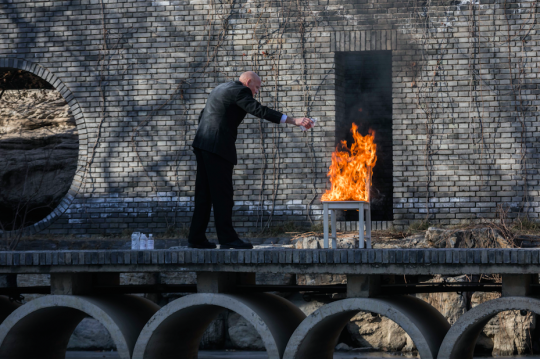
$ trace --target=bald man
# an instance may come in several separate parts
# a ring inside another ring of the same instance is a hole
[[[208,241],[205,235],[213,205],[215,223],[218,239],[222,249],[252,249],[252,244],[241,241],[232,224],[233,195],[234,195],[232,178],[234,165],[238,164],[235,143],[237,136],[237,129],[248,112],[256,117],[278,124],[283,123],[289,123],[309,129],[312,125],[311,121],[307,118],[292,118],[260,104],[254,97],[259,91],[261,87],[261,78],[254,72],[250,71],[242,74],[238,80],[219,85],[210,93],[205,107],[199,117],[199,126],[192,145],[197,161],[197,169],[195,193],[195,208],[192,220],[188,239],[190,247],[209,249],[216,248],[215,244]]]

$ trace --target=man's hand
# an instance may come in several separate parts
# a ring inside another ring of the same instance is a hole
[[[310,129],[313,125],[310,119],[305,117],[303,118],[292,118],[288,116],[285,122],[293,124],[297,126],[302,126],[306,128],[306,130]]]

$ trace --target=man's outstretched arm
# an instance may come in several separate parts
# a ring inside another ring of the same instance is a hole
[[[240,90],[236,98],[236,104],[245,111],[250,114],[256,117],[261,118],[276,123],[280,123],[283,114],[282,113],[264,106],[254,99],[250,89],[246,87]]]
[[[303,126],[309,130],[312,126],[312,121],[308,118],[293,118],[262,105],[258,101],[254,99],[249,88],[246,87],[240,91],[236,99],[237,104],[248,113],[259,118],[262,118],[275,123],[286,123],[293,124],[297,126]]]

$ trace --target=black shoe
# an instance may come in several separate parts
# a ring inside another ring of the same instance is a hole
[[[250,243],[244,242],[239,239],[234,240],[234,241],[226,243],[220,245],[220,249],[252,249],[253,245]]]
[[[194,243],[188,242],[188,247],[192,248],[205,249],[213,249],[217,248],[216,244],[212,243],[207,240],[203,240],[205,241],[200,241],[196,243]]]

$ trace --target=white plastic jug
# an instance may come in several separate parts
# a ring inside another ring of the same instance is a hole
[[[140,237],[141,233],[139,232],[133,232],[131,236],[131,248],[132,250],[136,250],[140,249]]]
[[[153,250],[154,248],[154,243],[153,234],[149,234],[149,237],[147,241],[147,249],[149,250]]]
[[[141,233],[140,242],[140,249],[142,250],[146,250],[147,248],[148,239],[146,235],[143,233]]]

